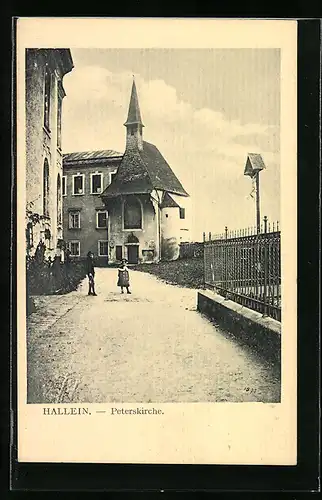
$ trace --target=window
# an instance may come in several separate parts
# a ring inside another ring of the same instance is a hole
[[[60,148],[61,148],[61,131],[62,107],[62,101],[60,97],[58,97],[58,101],[57,118],[57,147]]]
[[[80,195],[84,194],[84,174],[78,174],[73,176],[73,195]]]
[[[73,256],[80,256],[80,242],[78,241],[71,241],[69,244],[70,255]]]
[[[59,226],[62,222],[62,213],[61,194],[61,181],[60,174],[58,174],[57,179],[57,223]]]
[[[80,211],[79,211],[74,210],[69,212],[69,229],[80,229]]]
[[[108,256],[108,241],[106,240],[99,240],[98,243],[98,256]]]
[[[179,208],[179,211],[180,219],[185,219],[185,208]]]
[[[96,228],[100,229],[103,228],[107,228],[107,220],[108,214],[107,216],[107,211],[97,211],[96,218]]]
[[[116,176],[117,172],[117,170],[116,170],[110,173],[110,183],[112,183]]]
[[[49,164],[47,158],[46,158],[44,162],[43,173],[43,214],[45,217],[49,217]]]
[[[146,249],[148,250],[142,250],[142,255],[145,259],[146,260],[153,260],[154,256],[154,250],[150,249]]]
[[[62,196],[66,196],[67,192],[67,181],[66,176],[63,176],[62,179]]]
[[[100,194],[102,191],[102,174],[100,173],[93,173],[95,174],[91,174],[91,194]]]
[[[50,125],[50,101],[51,81],[51,76],[47,67],[46,66],[45,75],[44,96],[44,125],[49,131]]]
[[[124,229],[142,229],[142,214],[141,205],[138,199],[134,197],[129,197],[124,203]]]

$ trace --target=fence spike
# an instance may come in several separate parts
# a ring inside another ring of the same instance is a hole
[[[272,224],[273,230],[274,233],[275,231],[275,224],[274,220]]]
[[[277,231],[279,231],[279,221],[277,221],[276,225],[277,223]]]

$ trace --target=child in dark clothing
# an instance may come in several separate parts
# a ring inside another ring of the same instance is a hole
[[[86,264],[87,266],[87,274],[89,282],[89,288],[88,295],[98,296],[95,292],[95,284],[94,279],[95,273],[93,259],[93,255],[90,251],[89,253],[88,251]]]
[[[121,265],[118,269],[118,279],[117,286],[121,286],[121,291],[122,295],[124,293],[123,288],[126,288],[128,294],[132,294],[131,293],[129,289],[130,284],[129,281],[129,273],[128,269],[126,265],[126,261],[124,258],[121,263]]]

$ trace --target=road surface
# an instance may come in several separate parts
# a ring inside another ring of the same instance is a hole
[[[27,344],[28,360],[28,403],[147,403],[188,402],[267,402],[272,403],[280,401],[280,381],[278,371],[271,363],[202,316],[196,310],[197,291],[164,283],[152,275],[137,271],[130,271],[132,295],[122,295],[116,286],[117,270],[103,268],[96,271],[96,285],[97,297],[87,296],[87,284],[85,279],[77,291],[65,295],[36,297],[37,312],[28,318]]]

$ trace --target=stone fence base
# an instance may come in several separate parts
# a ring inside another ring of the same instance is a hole
[[[246,307],[225,298],[211,291],[198,292],[197,303],[197,307],[198,311],[204,314],[210,319],[229,331],[244,342],[274,360],[280,363],[281,355],[281,323],[270,317],[263,317],[263,315]]]

